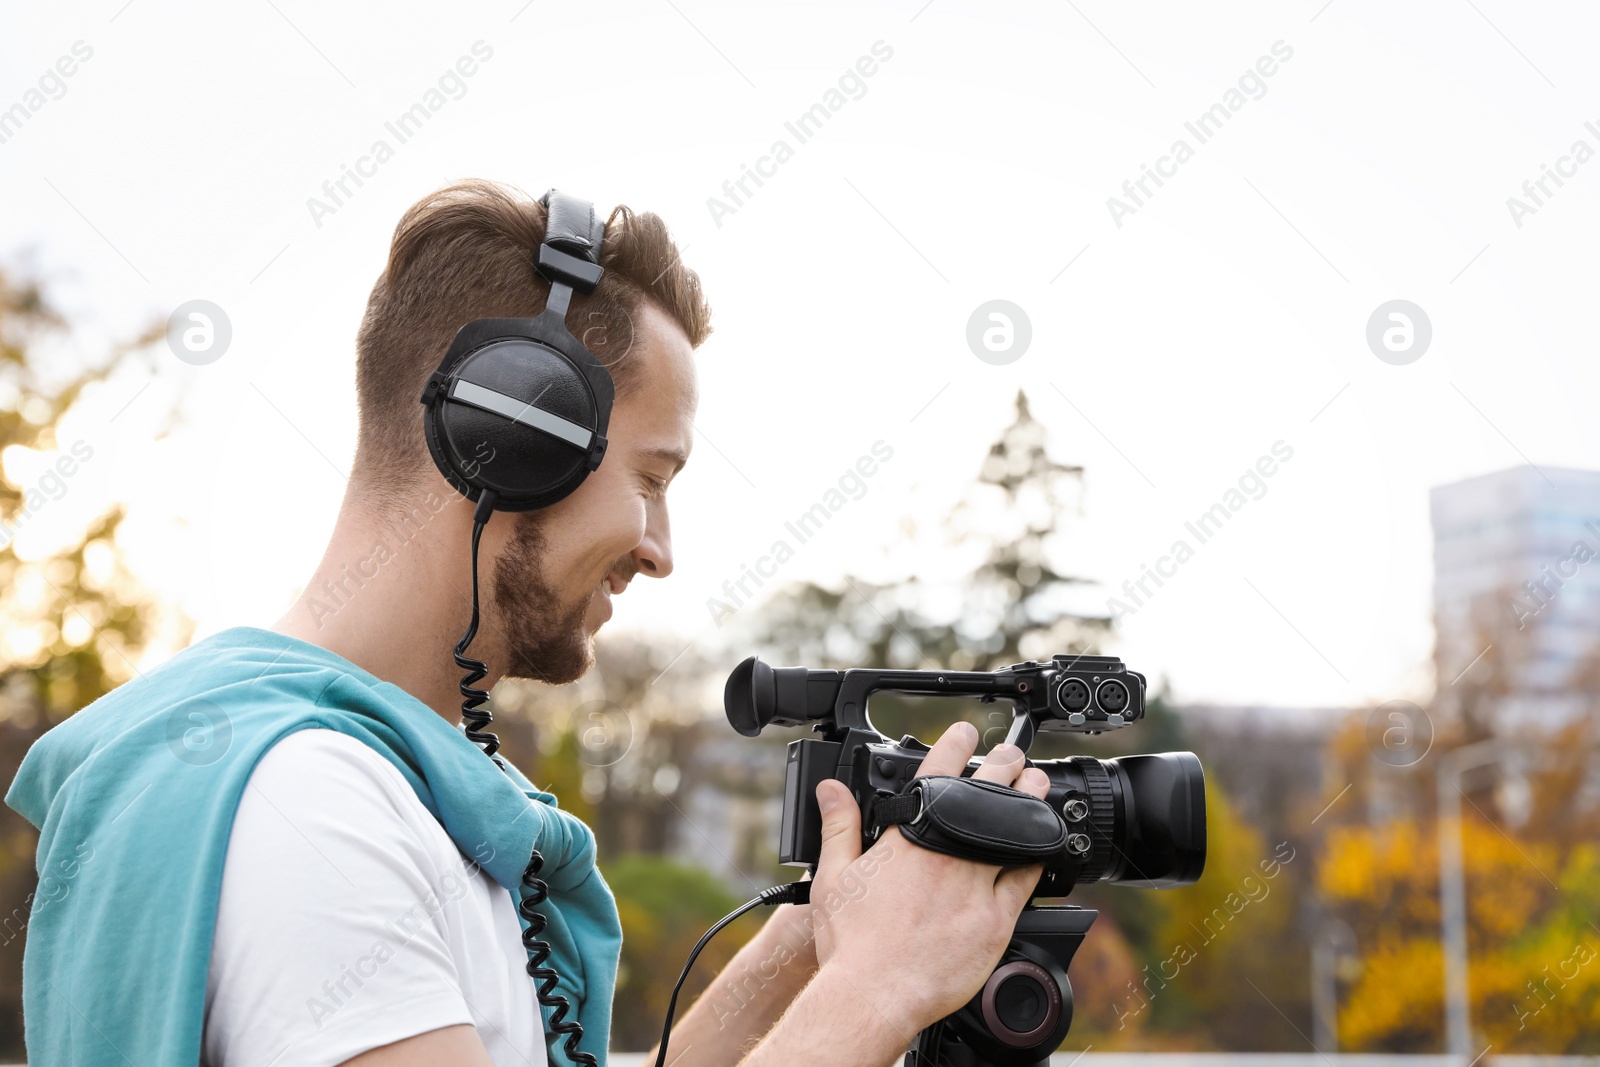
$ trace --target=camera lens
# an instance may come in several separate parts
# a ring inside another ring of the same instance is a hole
[[[1074,885],[1106,880],[1119,884],[1164,887],[1193,884],[1203,873],[1206,850],[1204,773],[1196,756],[1188,751],[1124,756],[1104,761],[1086,755],[1034,763],[1052,779],[1048,798],[1067,821],[1071,832],[1061,859],[1073,862],[1070,882],[1051,884],[1061,896]]]
[[[1117,849],[1108,878],[1114,883],[1154,888],[1193,884],[1203,872],[1206,852],[1204,777],[1198,758],[1188,751],[1124,756],[1106,762],[1112,772],[1114,791],[1121,794],[1123,812]]]
[[[1062,994],[1054,979],[1046,969],[1031,961],[1014,959],[996,968],[981,993],[980,1005],[984,1020],[994,1037],[1004,1044],[1014,1048],[1025,1048],[1034,1044],[1055,1027],[1062,1014]]]

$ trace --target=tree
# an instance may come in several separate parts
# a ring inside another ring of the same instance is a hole
[[[1211,780],[1207,788],[1207,854],[1205,875],[1193,886],[1162,893],[1164,909],[1155,953],[1148,953],[1138,990],[1117,992],[1131,1013],[1149,1012],[1152,1029],[1227,1050],[1299,1049],[1301,1042],[1286,1016],[1307,1002],[1304,956],[1293,949],[1297,874],[1307,866],[1303,854],[1290,841],[1271,841],[1237,815],[1218,782]]]
[[[1498,1050],[1572,1054],[1600,1051],[1600,935],[1591,924],[1600,919],[1600,856],[1591,844],[1562,857],[1551,844],[1513,837],[1475,814],[1462,823],[1474,1027]],[[1435,1051],[1443,1042],[1444,1012],[1438,885],[1438,844],[1433,824],[1406,819],[1384,826],[1344,826],[1331,833],[1319,872],[1319,887],[1325,900],[1356,929],[1364,967],[1346,995],[1338,1020],[1344,1047],[1405,1052]]]
[[[605,864],[601,869],[615,894],[625,934],[613,1013],[612,1045],[619,1049],[648,1049],[657,1042],[672,988],[688,955],[704,931],[743,902],[703,870],[658,856],[630,855]],[[680,1015],[725,967],[739,948],[760,929],[764,914],[742,916],[704,948],[678,1000]],[[744,976],[740,976],[748,982],[759,982],[758,976]],[[740,1002],[730,999],[731,1010],[737,1010]]]
[[[714,728],[705,714],[721,700],[711,688],[715,672],[694,650],[676,649],[633,634],[604,635],[597,643],[595,668],[579,681],[558,688],[518,679],[495,688],[496,726],[512,759],[538,784],[556,794],[563,805],[590,824],[607,854],[666,854],[681,842],[684,797],[695,790],[710,770],[699,757],[700,748],[711,740]]]
[[[1411,1052],[1434,1051],[1444,1045],[1445,1015],[1435,768],[1444,753],[1477,741],[1501,737],[1508,758],[1463,775],[1461,824],[1469,965],[1467,978],[1475,1040],[1501,1053],[1592,1054],[1600,1050],[1600,855],[1592,842],[1600,828],[1600,778],[1595,757],[1600,703],[1600,648],[1582,658],[1560,695],[1573,714],[1547,722],[1507,719],[1540,655],[1542,619],[1522,627],[1504,607],[1515,599],[1511,590],[1471,605],[1479,658],[1468,670],[1440,659],[1440,692],[1427,712],[1433,747],[1411,767],[1396,768],[1374,759],[1365,714],[1357,714],[1330,742],[1330,759],[1352,794],[1323,824],[1324,843],[1316,877],[1321,900],[1356,933],[1361,966],[1342,993],[1338,1021],[1342,1048]]]
[[[807,664],[910,668],[987,669],[1056,653],[1085,653],[1097,648],[1110,629],[1109,617],[1073,610],[1069,593],[1090,581],[1061,569],[1067,519],[1081,511],[1082,468],[1057,461],[1048,453],[1046,428],[1032,416],[1025,393],[1018,391],[1013,421],[987,451],[971,489],[945,520],[943,543],[917,543],[914,528],[901,557],[940,561],[882,583],[851,575],[839,587],[805,582],[782,592],[760,610],[757,631],[761,644]],[[926,573],[961,575],[959,582],[933,583]]]
[[[71,480],[82,464],[95,461],[94,443],[62,440],[58,431],[65,417],[124,357],[149,345],[161,332],[153,327],[130,343],[115,346],[105,358],[86,366],[47,356],[71,331],[63,315],[51,304],[37,280],[0,269],[0,634],[0,774],[10,783],[28,747],[43,731],[128,678],[159,614],[155,600],[125,568],[117,542],[124,507],[112,506],[65,543],[40,548],[32,537],[35,521],[74,488]],[[37,881],[33,863],[38,835],[22,817],[6,809],[4,842],[0,855],[0,1058],[20,1060],[24,1054],[21,1023],[21,960],[29,906]],[[42,460],[27,477],[17,473],[27,459]]]

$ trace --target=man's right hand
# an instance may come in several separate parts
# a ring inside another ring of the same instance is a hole
[[[823,817],[822,844],[812,895],[819,973],[813,983],[838,981],[868,1003],[905,1048],[915,1033],[959,1008],[980,989],[1004,954],[1018,916],[1042,874],[1042,867],[1002,868],[930,851],[907,841],[893,826],[862,856],[859,809],[845,784],[831,779],[820,784],[816,793]],[[990,752],[975,775],[1044,798],[1049,780],[1039,769],[1024,769],[1023,753],[1012,745],[1000,745]],[[979,733],[970,723],[960,722],[946,731],[922,763],[918,775],[959,775],[975,751]]]

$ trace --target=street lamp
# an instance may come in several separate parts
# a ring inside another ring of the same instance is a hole
[[[1459,781],[1464,771],[1496,761],[1506,754],[1507,742],[1489,738],[1442,754],[1436,772],[1438,803],[1437,828],[1439,849],[1442,939],[1443,943],[1447,1037],[1447,1053],[1466,1064],[1472,1056],[1468,951]]]
[[[1343,964],[1349,964],[1357,954],[1356,934],[1346,922],[1327,914],[1313,930],[1311,950],[1313,1025],[1314,1048],[1321,1053],[1338,1053],[1337,1005],[1338,993],[1337,985]]]

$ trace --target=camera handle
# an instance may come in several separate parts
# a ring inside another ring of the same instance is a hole
[[[854,729],[879,734],[868,719],[867,702],[872,693],[882,691],[909,693],[920,695],[976,695],[986,702],[1001,699],[1009,700],[1013,706],[1012,735],[1026,729],[1026,735],[1020,743],[1008,736],[1008,740],[1026,752],[1033,739],[1033,728],[1027,712],[1027,696],[1032,684],[1027,678],[1004,677],[1003,673],[959,671],[938,672],[931,680],[925,671],[901,671],[867,668],[855,668],[844,671],[834,701],[833,728],[825,733],[829,740],[840,740],[834,734]],[[1015,694],[996,693],[997,686],[1012,688]],[[1019,727],[1019,721],[1027,721],[1026,727]]]
[[[872,724],[867,711],[868,699],[875,692],[897,692],[921,695],[975,695],[986,704],[1002,698],[1012,704],[1012,718],[1005,740],[1027,754],[1036,736],[1038,726],[1029,711],[1027,695],[1033,685],[1027,678],[1012,678],[1003,680],[1014,690],[1012,694],[996,693],[998,675],[993,673],[951,671],[937,673],[930,682],[926,672],[858,668],[844,671],[838,687],[832,727],[819,730],[828,741],[842,742],[841,756],[846,762],[861,743],[879,740],[883,736]],[[842,761],[835,777],[844,782],[850,781],[848,763]]]
[[[1038,797],[995,782],[969,776],[927,775],[912,780],[901,793],[879,793],[872,798],[862,826],[874,843],[888,827],[897,825],[905,839],[928,850],[999,866],[1023,866],[1045,862],[1065,851],[1068,828],[1051,805]]]

